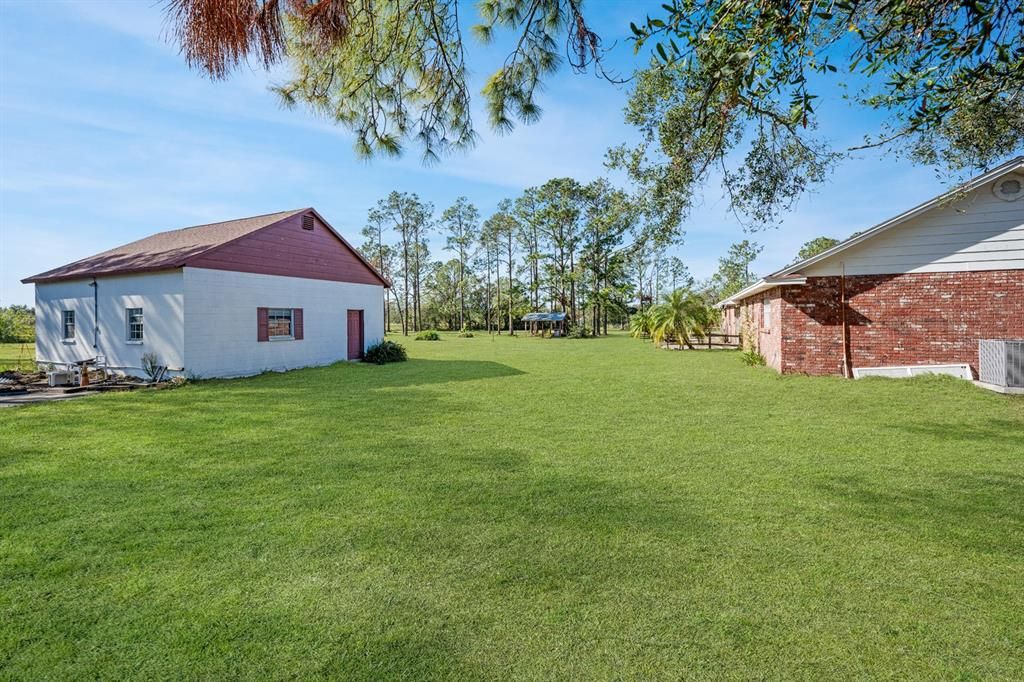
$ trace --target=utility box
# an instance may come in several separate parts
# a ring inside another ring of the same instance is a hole
[[[1024,338],[1015,340],[979,340],[979,362],[978,367],[979,381],[995,387],[1024,390]]]
[[[51,371],[47,373],[48,383],[50,387],[64,386],[72,384],[74,380],[74,374],[71,372],[57,370],[59,371]]]

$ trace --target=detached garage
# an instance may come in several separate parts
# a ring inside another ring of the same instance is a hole
[[[36,358],[40,363],[70,364],[99,357],[107,367],[139,375],[145,354],[152,354],[172,371],[198,377],[234,377],[360,358],[367,347],[384,338],[384,290],[390,283],[311,207],[158,233],[23,280],[36,286]]]

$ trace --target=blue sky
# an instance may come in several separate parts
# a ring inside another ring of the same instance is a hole
[[[585,181],[605,174],[602,162],[606,148],[633,137],[621,116],[628,89],[564,69],[549,82],[539,101],[545,113],[539,122],[500,137],[490,131],[480,110],[475,118],[482,139],[475,149],[424,168],[413,150],[400,160],[357,161],[347,132],[300,110],[284,111],[266,87],[283,76],[245,68],[226,82],[212,82],[188,70],[175,48],[163,40],[162,4],[148,0],[111,2],[36,0],[0,0],[0,305],[32,302],[32,289],[19,279],[160,230],[313,205],[347,237],[356,243],[368,209],[392,189],[417,192],[441,209],[466,194],[487,215],[500,200],[553,177],[570,176]],[[870,153],[843,163],[826,185],[802,201],[779,229],[747,235],[729,214],[719,188],[713,182],[683,228],[687,235],[678,253],[698,279],[710,275],[730,243],[749,236],[767,246],[754,268],[762,274],[788,263],[803,242],[820,235],[842,237],[876,223],[940,192],[932,171]],[[642,2],[588,0],[588,15],[607,45],[617,42],[608,63],[624,75],[643,63],[626,42],[629,21],[642,19]],[[822,133],[840,145],[856,144],[872,122],[864,113],[850,109],[836,91],[821,91]],[[501,60],[500,49],[473,46],[469,54],[475,91]]]

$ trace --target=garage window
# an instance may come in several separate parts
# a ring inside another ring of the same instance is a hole
[[[144,329],[143,318],[143,308],[126,308],[126,321],[127,341],[134,343],[141,343],[143,340]]]
[[[293,309],[275,308],[268,309],[268,335],[271,340],[284,340],[293,338]]]
[[[74,340],[75,336],[75,312],[70,310],[64,310],[62,313],[63,339],[66,341]]]
[[[257,342],[288,340],[304,340],[303,308],[279,308],[257,307]]]

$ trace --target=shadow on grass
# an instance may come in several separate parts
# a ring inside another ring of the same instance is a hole
[[[674,574],[688,569],[663,560],[665,551],[715,533],[711,524],[695,502],[671,487],[557,470],[539,464],[528,453],[508,448],[493,448],[465,453],[452,453],[442,465],[436,459],[419,462],[391,488],[395,499],[402,499],[398,513],[379,516],[372,527],[363,527],[365,544],[372,546],[401,545],[401,562],[415,563],[429,557],[444,557],[463,579],[482,579],[491,586],[514,585],[516,589],[543,590],[593,578],[614,581],[637,572]]]
[[[382,372],[371,380],[374,387],[400,387],[499,378],[522,375],[526,372],[501,363],[491,361],[414,359],[403,363],[382,367],[370,366],[378,369],[393,370],[388,372]]]
[[[929,424],[913,423],[901,424],[891,427],[917,436],[923,436],[943,441],[968,441],[974,443],[990,443],[994,445],[1006,445],[1015,446],[1024,453],[1024,422],[1002,419],[991,419],[983,424],[968,424],[952,420],[946,423],[933,423]]]
[[[442,627],[426,627],[421,619],[416,632],[410,633],[406,627],[403,632],[385,633],[374,633],[372,628],[338,637],[319,654],[320,665],[316,671],[316,677],[324,679],[374,680],[485,680],[494,678],[468,667],[456,654]],[[394,617],[400,620],[406,614],[396,613]]]
[[[911,486],[894,484],[861,476],[843,476],[833,478],[817,487],[830,497],[845,502],[844,510],[858,517],[870,520],[873,525],[882,524],[885,528],[909,531],[919,538],[989,553],[1020,555],[1024,550],[1024,540],[1011,529],[1024,527],[1024,476],[1000,472],[982,473],[960,473],[946,472],[930,478],[928,483]]]
[[[402,387],[499,378],[526,374],[520,370],[494,361],[413,359],[402,363],[392,363],[379,366],[374,364],[341,362],[326,366],[298,369],[285,372],[268,372],[251,377],[234,379],[210,379],[197,382],[195,386],[262,390],[279,387],[292,389],[302,387],[318,392],[326,390],[352,388],[356,389]]]

